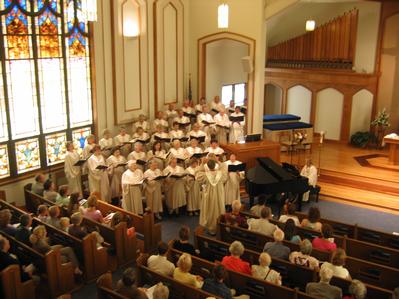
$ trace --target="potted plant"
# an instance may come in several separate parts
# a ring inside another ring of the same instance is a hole
[[[371,122],[371,126],[375,127],[376,134],[377,140],[377,145],[380,149],[382,146],[382,142],[385,135],[386,128],[387,129],[390,125],[390,115],[387,113],[385,108],[380,112],[379,112],[376,118]]]

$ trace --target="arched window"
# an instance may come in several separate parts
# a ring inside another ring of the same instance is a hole
[[[86,136],[92,131],[92,103],[90,69],[89,40],[88,24],[83,13],[81,0],[1,0],[0,5],[0,75],[0,178],[14,176],[40,168],[45,168],[63,162],[66,151],[65,144],[67,140],[74,140],[77,146],[82,147]]]

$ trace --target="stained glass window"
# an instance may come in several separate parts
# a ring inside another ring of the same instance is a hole
[[[74,144],[75,148],[78,152],[81,156],[82,155],[83,149],[86,143],[86,139],[91,133],[91,128],[89,127],[87,128],[83,128],[78,130],[74,130],[72,133],[72,137]]]
[[[34,170],[40,168],[40,159],[39,146],[39,142],[38,138],[31,139],[20,141],[15,143],[15,147],[17,166],[17,170],[18,174],[24,173],[28,171]]]
[[[8,156],[7,145],[3,145],[1,146],[0,147],[0,178],[2,178],[6,177],[10,175],[9,167]]]
[[[81,150],[81,140],[84,146],[86,136],[91,133],[92,119],[92,103],[89,41],[89,29],[86,15],[82,13],[82,0],[0,0],[0,39],[4,47],[0,47],[0,178],[7,175],[13,176],[39,168],[61,163],[65,156],[65,143],[71,137]]]
[[[46,149],[47,161],[48,165],[53,165],[64,161],[66,153],[66,147],[67,137],[65,133],[60,133],[62,134],[57,134],[46,136]]]

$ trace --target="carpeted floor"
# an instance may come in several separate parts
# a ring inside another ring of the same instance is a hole
[[[303,211],[306,212],[313,205],[318,206],[321,212],[322,217],[347,223],[354,224],[356,223],[361,226],[378,230],[390,233],[394,232],[399,232],[399,217],[394,215],[358,207],[354,207],[349,205],[321,200],[317,203],[311,203],[303,205]],[[162,239],[166,242],[172,239],[177,238],[179,229],[183,225],[188,225],[193,231],[198,224],[198,216],[192,216],[182,215],[178,217],[165,217],[162,222]],[[73,299],[79,299],[96,298],[96,290],[95,283],[86,285],[78,291],[71,295]],[[134,265],[129,265],[113,273],[113,278],[115,282],[119,279],[126,268]],[[272,205],[273,214],[277,215],[277,207]]]

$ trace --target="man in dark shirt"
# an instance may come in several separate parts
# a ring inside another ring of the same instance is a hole
[[[175,240],[173,244],[173,248],[180,251],[188,253],[195,256],[197,254],[193,245],[189,243],[190,229],[186,226],[182,226],[179,232],[179,240]]]
[[[26,281],[30,279],[30,277],[27,273],[23,271],[22,267],[18,260],[9,253],[10,245],[9,240],[1,235],[0,236],[0,271],[2,271],[6,268],[11,265],[18,265],[20,269],[21,279],[22,282]]]
[[[135,278],[134,271],[132,268],[128,268],[123,272],[122,279],[120,279],[117,283],[116,288],[116,292],[128,298],[141,299],[148,299],[147,295],[146,294],[142,289],[137,287],[135,284]]]
[[[68,232],[71,235],[77,238],[82,239],[88,234],[82,227],[81,225],[83,218],[80,212],[75,212],[71,217],[71,224],[73,224],[69,227]]]
[[[224,284],[225,270],[224,266],[220,265],[218,265],[214,267],[213,272],[213,278],[209,278],[205,279],[202,289],[205,291],[210,293],[216,296],[227,299],[232,299],[232,294],[230,289]]]
[[[0,210],[0,231],[2,231],[6,234],[14,237],[16,232],[16,228],[12,225],[10,224],[12,216],[12,215],[9,209],[2,209],[4,210]]]
[[[268,253],[272,258],[278,258],[288,260],[288,259],[290,252],[290,248],[286,246],[283,243],[284,237],[284,233],[281,229],[276,229],[273,234],[274,240],[276,241],[272,242],[267,242],[264,247],[263,251]]]
[[[20,217],[20,224],[17,228],[16,235],[15,233],[15,238],[19,241],[29,246],[31,246],[29,239],[31,232],[30,228],[32,224],[32,219],[30,215],[28,214],[22,214]]]

